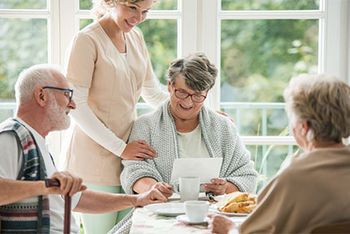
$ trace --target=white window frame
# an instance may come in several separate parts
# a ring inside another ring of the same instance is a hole
[[[350,5],[349,1],[343,0],[320,0],[320,10],[315,10],[301,11],[297,10],[273,11],[262,10],[230,11],[221,11],[221,1],[205,0],[198,0],[197,6],[201,14],[197,15],[198,32],[197,49],[204,52],[215,62],[218,67],[220,66],[220,45],[221,19],[227,19],[250,20],[265,19],[319,19],[319,40],[318,63],[318,73],[327,73],[349,82],[349,64],[350,26]],[[242,136],[243,139],[246,144],[257,145],[284,145],[295,144],[295,140],[291,136],[287,137],[273,136]],[[212,92],[211,106],[215,109],[219,109],[223,103],[220,103],[220,92],[219,81],[213,89]]]
[[[226,19],[254,20],[259,19],[320,19],[319,34],[319,60],[318,68],[319,72],[323,72],[331,74],[343,79],[347,79],[349,72],[349,30],[350,26],[349,22],[350,4],[348,0],[320,0],[320,10],[298,11],[299,10],[287,11],[267,11],[263,10],[259,11],[221,11],[220,7],[221,3],[220,0],[216,1],[210,0],[198,0],[199,4],[202,9],[203,14],[198,19],[200,25],[202,25],[203,30],[210,30],[207,35],[203,36],[198,42],[198,48],[209,54],[210,57],[215,56],[214,61],[220,65],[220,25],[219,21]],[[215,92],[218,92],[214,95],[218,101],[220,90],[216,88]],[[215,107],[219,106],[221,102],[215,101]]]
[[[319,72],[325,72],[336,76],[350,83],[350,61],[349,57],[350,53],[350,1],[344,0],[320,0],[320,10],[312,11],[220,11],[221,0],[178,0],[178,10],[164,11],[152,11],[148,14],[150,19],[174,19],[178,20],[178,37],[177,42],[178,46],[177,51],[178,57],[188,54],[195,51],[203,51],[219,68],[220,62],[220,19],[320,19],[319,38],[319,65],[318,63]],[[47,9],[39,10],[8,10],[0,9],[0,17],[5,18],[42,18],[48,20],[48,62],[64,66],[65,54],[70,42],[79,29],[79,22],[80,18],[92,18],[87,11],[79,10],[79,0],[47,0]],[[289,144],[294,144],[294,140],[290,136],[289,138],[277,137],[258,137],[249,136],[243,137],[244,143],[261,145],[278,144],[284,145]],[[220,82],[217,81],[208,99],[208,104],[216,110],[220,109]],[[55,134],[51,141],[56,143],[52,144],[54,155],[59,155],[63,144],[63,139],[62,134]]]
[[[177,53],[179,57],[183,56],[195,51],[203,51],[219,68],[220,62],[220,21],[223,19],[294,19],[320,19],[319,32],[318,71],[328,73],[334,75],[349,82],[347,78],[349,74],[350,34],[350,3],[346,0],[320,0],[320,10],[298,11],[299,10],[287,11],[221,11],[221,0],[178,0],[178,10],[160,11],[150,11],[148,19],[174,19],[178,20],[178,40],[177,38],[178,49]],[[74,36],[79,30],[79,20],[91,18],[89,11],[83,10],[79,10],[79,0],[48,0],[49,13],[51,21],[49,29],[49,37],[52,50],[51,58],[50,62],[64,64],[65,56],[65,52],[70,42]],[[220,110],[220,82],[217,82],[211,93],[209,100],[209,105],[216,110]],[[55,27],[55,31],[50,29]]]

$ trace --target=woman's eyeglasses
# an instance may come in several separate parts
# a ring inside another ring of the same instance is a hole
[[[62,91],[65,97],[66,96],[68,98],[69,102],[69,104],[72,100],[73,94],[73,90],[68,88],[62,88],[51,86],[45,86],[41,88],[44,89],[52,89]]]
[[[182,89],[176,89],[175,87],[174,91],[175,89],[175,96],[180,99],[185,99],[190,96],[192,101],[196,103],[202,103],[206,98],[206,96],[204,95],[194,93],[196,94],[190,94],[184,90]]]

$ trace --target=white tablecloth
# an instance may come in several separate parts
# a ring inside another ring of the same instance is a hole
[[[134,213],[132,217],[132,224],[130,232],[132,234],[155,234],[159,233],[166,234],[180,234],[178,233],[184,234],[188,233],[195,234],[209,234],[210,232],[207,225],[201,224],[203,225],[190,225],[177,221],[175,217],[168,217],[157,215],[145,208],[137,208]],[[247,218],[245,217],[230,217],[234,222],[239,225]]]

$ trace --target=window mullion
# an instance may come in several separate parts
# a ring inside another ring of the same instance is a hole
[[[60,24],[59,19],[60,21],[59,12],[60,12],[59,5],[59,1],[51,0],[49,0],[48,3],[49,14],[47,26],[48,28],[48,62],[51,63],[56,64],[60,64],[60,52],[59,48],[60,42]]]
[[[66,50],[76,31],[75,27],[78,27],[75,20],[75,13],[78,7],[78,0],[48,0],[49,17],[48,20],[48,43],[49,63],[59,64],[63,68],[65,51]],[[63,134],[62,130],[61,132],[54,132],[49,134],[47,138],[47,142],[49,146],[49,149],[55,160],[57,166],[60,168],[62,167],[64,160],[61,156],[63,144]]]
[[[79,20],[76,16],[77,11],[78,13],[79,5],[79,0],[60,0],[59,2],[60,14],[60,48],[60,64],[64,65],[65,53],[69,45],[75,34],[79,29]]]
[[[323,66],[324,64],[324,72],[334,75],[339,78],[348,81],[348,54],[348,50],[343,48],[348,48],[349,44],[349,35],[348,31],[349,27],[349,2],[345,0],[328,0],[325,5],[327,13],[325,23],[325,32],[324,37],[325,37]]]
[[[198,14],[197,0],[181,0],[179,8],[181,9],[181,17],[178,22],[178,51],[177,53],[179,57],[185,56],[197,50],[198,42],[197,28]]]
[[[47,0],[49,15],[47,19],[48,37],[48,63],[56,64],[60,64],[60,22],[59,11],[60,13],[59,5],[59,1],[53,0]],[[59,132],[52,132],[46,137],[46,141],[48,145],[50,151],[54,158],[56,163],[60,165],[59,156],[61,149],[61,136]]]
[[[198,43],[197,50],[204,52],[213,63],[219,68],[220,66],[220,46],[220,26],[221,24],[218,17],[221,1],[219,0],[214,1],[212,0],[198,0],[198,4],[199,12],[197,28],[198,32],[197,33]],[[210,107],[215,110],[220,110],[220,71],[218,77],[214,86],[209,93],[206,103]]]

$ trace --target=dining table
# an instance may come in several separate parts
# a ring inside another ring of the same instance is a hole
[[[181,201],[178,195],[174,194],[166,203],[162,203],[147,205],[148,206],[134,208],[132,212],[127,215],[130,217],[125,217],[127,221],[114,227],[108,234],[123,234],[125,233],[136,234],[188,234],[186,233],[197,234],[207,234],[211,233],[209,229],[207,219],[203,222],[196,224],[187,223],[184,219],[185,213],[184,202]],[[208,214],[213,213],[219,213],[215,207],[216,203],[201,193],[198,200],[204,200],[210,202]],[[238,226],[247,219],[247,215],[230,214],[228,217]],[[182,207],[181,212],[173,211],[180,207]]]
[[[190,224],[178,221],[176,217],[171,217],[159,215],[148,209],[146,207],[142,208],[136,208],[133,214],[131,227],[130,234],[162,234],[180,234],[178,233],[184,234],[188,233],[195,234],[209,234],[210,232],[208,227],[208,223],[196,224]],[[246,216],[240,216],[236,217],[229,217],[239,226],[246,218]]]

